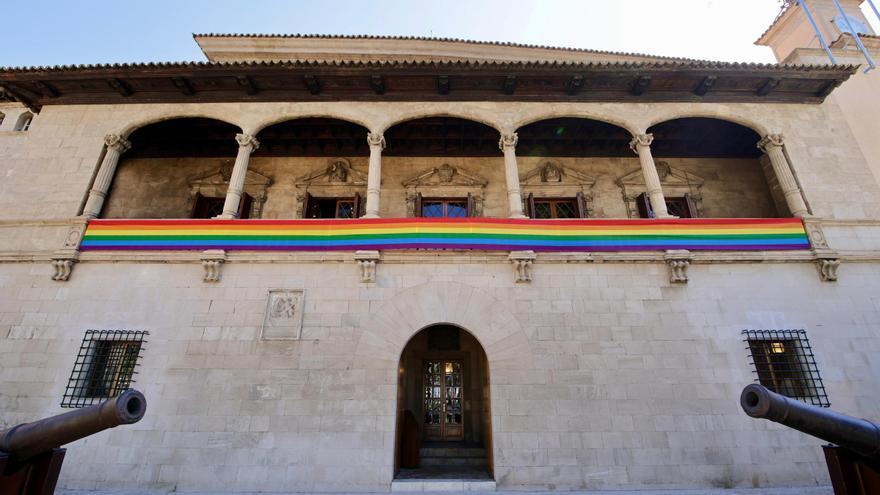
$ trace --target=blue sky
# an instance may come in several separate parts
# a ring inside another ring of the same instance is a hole
[[[0,54],[0,66],[23,66],[123,62],[201,60],[205,58],[191,38],[192,33],[212,32],[235,33],[316,33],[437,36],[635,52],[731,61],[773,62],[769,48],[752,46],[754,41],[772,21],[779,9],[777,0],[472,0],[468,1],[340,0],[246,0],[150,0],[141,2],[76,0],[22,1],[5,0],[3,29],[4,49]]]

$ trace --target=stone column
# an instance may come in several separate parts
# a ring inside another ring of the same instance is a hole
[[[630,147],[639,157],[647,192],[655,218],[673,218],[667,211],[664,194],[662,190],[661,183],[651,152],[650,147],[653,140],[653,134],[639,134],[634,137],[630,143]]]
[[[796,217],[802,217],[808,214],[807,208],[799,187],[790,169],[786,158],[783,151],[784,138],[782,134],[769,134],[758,142],[757,147],[767,154],[784,196],[788,207],[792,215]]]
[[[114,134],[107,134],[104,139],[106,147],[106,152],[102,162],[89,193],[87,201],[83,211],[83,216],[90,218],[96,218],[100,213],[114,176],[121,154],[131,147],[131,143],[121,136]]]
[[[244,190],[244,186],[251,153],[259,148],[259,143],[255,137],[249,134],[238,133],[235,138],[239,146],[239,148],[230,179],[222,214],[215,218],[224,219],[233,219],[238,218],[241,199]]]
[[[519,172],[516,157],[515,150],[518,140],[518,136],[515,132],[508,134],[502,134],[499,142],[499,146],[504,155],[505,173],[506,177],[507,191],[509,202],[509,218],[527,218],[523,212],[522,199],[519,178]]]
[[[380,198],[381,172],[381,156],[386,144],[383,134],[368,132],[367,139],[370,149],[370,153],[368,170],[367,191],[365,213],[362,218],[379,218]]]

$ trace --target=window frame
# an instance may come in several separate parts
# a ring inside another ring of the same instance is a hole
[[[474,208],[474,204],[473,195],[469,193],[466,197],[452,196],[448,197],[442,196],[423,197],[418,193],[416,203],[416,210],[419,218],[468,218],[473,216]],[[425,217],[423,208],[424,203],[438,202],[443,204],[443,215],[438,217]],[[465,206],[465,217],[452,217],[448,216],[448,211],[449,203],[463,203]]]
[[[743,330],[742,335],[757,382],[775,392],[820,407],[829,407],[830,403],[808,339],[804,330]]]
[[[34,116],[34,114],[28,111],[26,111],[19,115],[14,127],[13,130],[17,132],[24,132],[28,131],[31,126]]]
[[[314,196],[306,192],[303,201],[303,210],[302,219],[327,220],[337,219],[341,220],[358,219],[361,215],[361,206],[362,202],[360,193],[355,192],[353,196]],[[318,201],[335,201],[333,217],[312,217],[308,215],[312,204]],[[352,217],[338,217],[340,203],[346,202],[353,203]]]
[[[146,342],[147,331],[115,330],[86,330],[60,405],[65,408],[77,408],[89,406],[117,396],[134,384]]]

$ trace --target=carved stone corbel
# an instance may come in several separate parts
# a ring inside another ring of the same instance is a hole
[[[79,259],[81,242],[89,221],[88,217],[83,216],[71,220],[69,229],[62,248],[54,252],[51,258],[51,264],[53,268],[52,280],[57,281],[68,281],[74,265]]]
[[[669,268],[670,283],[681,283],[683,284],[688,282],[688,270],[692,257],[690,251],[686,250],[667,250],[664,256],[664,260]]]
[[[527,283],[532,281],[532,269],[533,263],[536,258],[534,251],[512,251],[509,256],[509,260],[513,263],[514,267],[515,283]]]
[[[204,272],[203,277],[203,281],[207,283],[219,282],[221,278],[223,264],[227,261],[226,251],[222,250],[207,250],[202,253],[201,261]]]
[[[380,259],[380,255],[379,251],[371,250],[359,250],[355,252],[354,258],[358,265],[360,270],[361,282],[366,283],[375,283],[376,279],[376,266]]]
[[[78,252],[74,254],[60,254],[56,253],[51,259],[51,263],[53,270],[52,280],[57,281],[68,281],[74,265],[78,260]]]
[[[822,281],[827,282],[836,282],[838,279],[838,269],[841,262],[839,258],[820,258],[815,261]]]

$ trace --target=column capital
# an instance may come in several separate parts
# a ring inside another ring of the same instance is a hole
[[[259,148],[260,144],[256,137],[250,134],[238,133],[235,137],[236,142],[238,143],[240,148],[250,147],[252,152]]]
[[[638,155],[639,153],[639,147],[646,146],[650,146],[654,140],[653,134],[647,133],[641,134],[634,135],[633,139],[630,141],[629,145],[632,151]]]
[[[380,150],[384,150],[386,146],[386,142],[383,134],[379,133],[367,132],[367,140],[370,147],[379,147]]]
[[[766,153],[770,148],[781,148],[784,143],[784,136],[781,134],[769,134],[764,137],[757,143],[757,147]]]
[[[116,134],[107,134],[104,138],[104,142],[108,149],[112,149],[116,151],[121,154],[131,148],[131,143],[120,135]]]
[[[503,151],[506,147],[515,148],[518,142],[518,135],[515,131],[514,133],[502,134],[499,141],[499,148]]]

